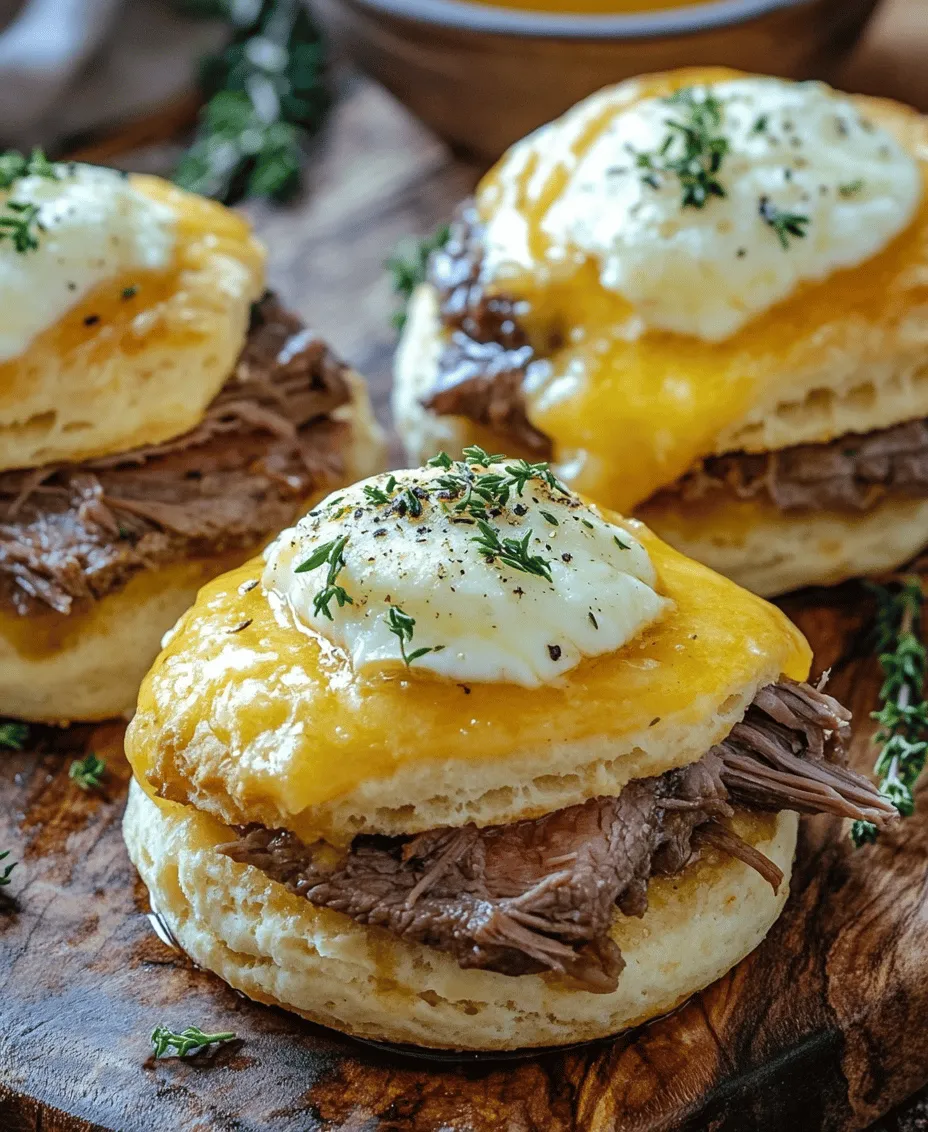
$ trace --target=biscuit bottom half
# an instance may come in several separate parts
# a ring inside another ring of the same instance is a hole
[[[670,497],[666,501],[660,497],[638,509],[637,515],[671,546],[763,597],[773,597],[810,585],[833,585],[853,577],[877,576],[895,570],[928,548],[928,500],[889,496],[866,512],[815,511],[805,512],[783,512],[764,502],[726,498],[710,504],[685,507]]]
[[[763,940],[789,896],[787,879],[776,894],[760,875],[742,862],[708,850],[680,875],[650,881],[648,910],[641,920],[616,914],[611,934],[627,962],[614,993],[592,994],[567,978],[549,973],[515,976],[460,968],[451,956],[313,905],[252,866],[235,862],[216,850],[234,835],[228,826],[193,807],[152,799],[133,781],[124,822],[126,845],[156,908],[190,958],[254,1000],[292,1010],[310,1020],[358,1037],[444,1049],[499,1050],[563,1045],[606,1036],[664,1014],[727,972]],[[796,842],[798,815],[784,811],[777,814],[737,814],[733,828],[789,876]]]

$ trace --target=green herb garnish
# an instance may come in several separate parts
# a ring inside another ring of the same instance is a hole
[[[403,661],[407,668],[417,659],[429,653],[440,650],[443,646],[420,647],[407,655],[406,644],[412,642],[416,621],[397,606],[391,606],[388,615],[388,628],[399,640],[400,650]]]
[[[206,58],[201,68],[200,82],[209,99],[201,113],[196,138],[175,172],[175,181],[184,188],[231,203],[243,196],[289,199],[299,189],[305,142],[319,129],[330,103],[325,83],[324,51],[320,36],[304,3],[295,0],[189,0],[184,6],[195,14],[224,20],[232,26],[232,41],[222,53]]]
[[[13,721],[0,722],[0,747],[16,750],[22,749],[28,737],[28,726],[24,723]]]
[[[40,209],[38,205],[19,201],[8,200],[5,206],[6,212],[0,216],[0,243],[5,239],[11,240],[17,253],[25,254],[38,248],[39,242],[37,232],[44,232],[44,227],[38,218]]]
[[[464,447],[462,453],[467,464],[487,467],[492,464],[501,462],[506,459],[506,455],[502,453],[489,454],[479,446],[475,445]]]
[[[680,111],[683,119],[667,118],[665,122],[669,132],[657,152],[636,152],[636,161],[644,182],[655,188],[659,188],[661,175],[673,175],[679,180],[682,191],[681,207],[703,208],[712,196],[723,197],[727,194],[717,177],[729,148],[728,140],[719,132],[722,125],[722,103],[710,93],[699,96],[693,87],[683,87],[664,101]]]
[[[0,154],[0,191],[10,189],[16,180],[29,176],[38,176],[53,180],[59,180],[60,176],[55,164],[49,161],[41,149],[35,148],[28,157],[17,151],[10,150]]]
[[[72,761],[69,771],[69,776],[72,781],[83,790],[89,790],[99,788],[106,773],[105,760],[101,759],[94,753],[90,753],[84,759]]]
[[[847,199],[853,197],[862,190],[864,183],[862,179],[857,179],[852,181],[838,186],[838,192],[841,197]]]
[[[411,487],[407,487],[404,492],[404,497],[408,513],[413,517],[417,518],[421,516],[423,511],[422,504],[420,500]]]
[[[623,542],[619,537],[614,535],[614,541],[619,548],[626,551],[631,549],[631,545]]]
[[[17,866],[18,862],[14,861],[4,866],[0,866],[0,887],[8,886],[11,882],[10,877],[12,872]],[[0,852],[0,863],[9,857],[11,851]]]
[[[807,234],[805,228],[810,222],[809,216],[778,209],[767,196],[762,196],[759,202],[759,213],[764,222],[774,231],[784,251],[789,248],[789,237],[804,238]]]
[[[156,1059],[174,1050],[180,1058],[210,1046],[235,1040],[236,1034],[230,1031],[207,1034],[197,1027],[189,1027],[179,1032],[175,1032],[164,1026],[157,1026],[152,1033],[150,1039]]]
[[[482,519],[478,519],[476,524],[481,534],[471,539],[488,562],[498,561],[516,570],[542,577],[551,584],[550,562],[539,556],[530,554],[529,545],[533,532],[528,530],[521,540],[510,538],[501,538],[499,532]]]
[[[337,584],[337,576],[345,564],[343,552],[350,536],[346,535],[319,546],[309,558],[295,568],[295,573],[308,572],[328,563],[328,571],[324,588],[316,594],[313,600],[313,611],[317,616],[321,614],[330,620],[334,619],[329,607],[334,598],[340,609],[347,604],[353,604],[353,600],[342,586]]]
[[[444,223],[431,235],[418,240],[408,239],[399,243],[386,263],[386,267],[391,276],[392,288],[402,301],[402,307],[393,315],[393,326],[398,332],[403,329],[406,319],[406,308],[414,290],[426,280],[429,256],[446,245],[450,236],[450,226]]]
[[[436,481],[442,490],[458,501],[453,508],[455,512],[476,519],[487,520],[489,511],[505,507],[513,494],[521,496],[531,481],[543,482],[553,491],[566,495],[571,493],[557,479],[546,462],[530,463],[521,459],[504,464],[503,472],[476,470],[506,461],[505,454],[490,454],[475,445],[463,450],[464,462],[453,462],[442,452],[433,465],[446,469],[446,473]]]
[[[928,706],[924,698],[926,671],[926,649],[921,637],[921,616],[924,596],[919,578],[911,577],[896,589],[870,585],[877,599],[876,647],[885,678],[879,693],[882,708],[871,715],[880,725],[873,741],[882,746],[875,764],[875,772],[880,778],[880,792],[905,818],[915,813],[914,786],[925,765],[928,748]],[[852,827],[852,838],[856,846],[877,840],[877,830],[873,823],[858,821]]]
[[[385,491],[374,485],[365,485],[363,489],[364,494],[368,501],[375,505],[383,505],[390,502],[390,497]]]

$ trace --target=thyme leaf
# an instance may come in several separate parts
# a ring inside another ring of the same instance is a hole
[[[845,199],[851,198],[860,192],[863,188],[864,183],[862,179],[857,179],[838,186],[838,192],[841,197]]]
[[[643,182],[655,188],[659,188],[662,176],[673,176],[678,179],[682,192],[681,207],[703,208],[712,197],[726,197],[725,189],[717,177],[729,148],[728,140],[721,132],[723,115],[721,101],[709,93],[698,94],[694,87],[684,87],[663,101],[680,112],[681,117],[664,119],[668,132],[659,150],[651,152],[637,151],[635,157]]]
[[[790,243],[790,237],[803,238],[807,235],[806,226],[811,222],[808,216],[779,209],[766,195],[760,198],[758,211],[762,219],[775,233],[783,249],[788,250]]]
[[[441,650],[444,646],[419,647],[412,652],[407,654],[405,645],[412,642],[416,621],[397,606],[391,606],[388,615],[388,630],[398,638],[402,660],[407,668],[416,660],[432,652]]]
[[[105,760],[101,759],[94,753],[90,753],[83,759],[72,761],[69,771],[69,777],[77,786],[86,791],[98,788],[101,784],[106,772]]]
[[[343,551],[349,539],[349,535],[345,535],[318,546],[310,557],[295,568],[294,573],[309,572],[327,563],[328,567],[325,585],[313,598],[313,610],[315,615],[322,615],[331,620],[335,619],[329,607],[334,599],[340,609],[347,604],[353,604],[353,599],[341,585],[337,584],[338,574],[345,565]]]
[[[28,157],[15,150],[10,150],[0,154],[0,191],[10,189],[16,180],[29,176],[38,176],[52,180],[60,180],[60,174],[54,163],[50,162],[42,150],[35,147]]]
[[[499,532],[484,520],[478,519],[476,524],[480,533],[471,539],[488,562],[498,561],[516,570],[541,577],[551,584],[550,562],[540,556],[529,553],[529,545],[533,532],[528,530],[522,539],[501,538]]]
[[[390,497],[385,491],[375,485],[364,485],[363,492],[368,501],[377,506],[386,504],[390,502]]]
[[[178,1033],[160,1024],[152,1032],[150,1039],[155,1058],[160,1058],[173,1050],[180,1057],[199,1051],[209,1046],[235,1040],[236,1034],[232,1031],[212,1033],[204,1033],[199,1027],[188,1027]]]
[[[876,646],[884,678],[879,694],[881,709],[871,715],[880,725],[873,740],[880,746],[874,769],[880,780],[880,791],[897,809],[903,817],[912,816],[915,807],[914,786],[925,765],[928,748],[928,710],[924,695],[928,659],[921,633],[921,618],[924,596],[919,578],[910,577],[895,589],[870,585],[877,599]],[[877,829],[872,823],[856,821],[850,834],[856,846],[877,840]]]
[[[28,726],[24,723],[13,721],[0,722],[0,748],[6,748],[16,750],[22,749],[28,737]]]
[[[26,254],[39,248],[38,232],[44,232],[44,227],[39,218],[39,205],[20,201],[8,200],[5,206],[6,212],[0,215],[0,242],[7,238],[12,241],[15,251],[19,254]]]
[[[401,306],[393,316],[393,326],[398,331],[402,330],[406,321],[406,309],[413,292],[426,279],[429,259],[432,253],[442,249],[450,238],[450,225],[442,224],[429,236],[418,239],[409,239],[399,242],[385,265],[391,277],[392,290],[401,298]]]
[[[10,878],[11,874],[19,862],[15,860],[4,866],[0,866],[0,887],[8,886],[11,882]],[[5,861],[10,855],[11,850],[0,852],[0,862]]]

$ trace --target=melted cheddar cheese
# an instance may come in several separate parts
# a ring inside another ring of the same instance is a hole
[[[669,548],[638,523],[609,516],[644,544],[657,571],[657,589],[674,603],[664,616],[616,652],[584,660],[558,683],[532,688],[504,684],[455,682],[418,669],[369,675],[354,673],[344,653],[294,620],[285,604],[258,584],[263,564],[258,559],[208,584],[174,631],[141,688],[138,711],[127,736],[127,752],[138,778],[174,800],[187,797],[190,782],[210,792],[222,791],[242,807],[274,808],[281,815],[299,815],[402,768],[433,766],[438,759],[463,760],[477,773],[517,751],[592,738],[618,739],[674,713],[693,726],[704,723],[708,704],[719,703],[732,687],[750,687],[760,671],[782,672],[798,680],[808,675],[811,653],[802,635],[779,610]],[[306,824],[294,818],[291,824],[306,836]]]
[[[559,475],[575,489],[619,510],[630,510],[718,448],[721,438],[746,416],[771,411],[782,401],[801,400],[819,375],[825,387],[836,358],[841,380],[851,365],[882,362],[891,342],[905,336],[913,311],[928,302],[928,168],[922,147],[923,195],[913,220],[901,234],[861,265],[837,271],[820,281],[800,283],[792,294],[720,342],[648,327],[628,301],[602,284],[597,263],[569,248],[552,247],[543,221],[563,193],[577,164],[622,109],[691,84],[725,81],[737,74],[720,68],[675,72],[625,84],[580,118],[563,143],[563,159],[541,165],[536,151],[515,162],[514,151],[486,176],[478,191],[478,206],[485,223],[504,200],[527,262],[555,265],[490,281],[490,286],[520,300],[519,317],[537,351],[550,364],[527,384],[527,412],[533,424],[552,439]],[[911,111],[870,100],[856,100],[879,123],[904,140],[918,117]],[[804,388],[790,388],[793,376]]]

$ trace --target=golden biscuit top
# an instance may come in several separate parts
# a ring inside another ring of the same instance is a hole
[[[259,559],[208,584],[170,637],[142,687],[138,711],[127,734],[127,751],[138,779],[155,794],[219,814],[225,821],[287,826],[304,836],[350,837],[358,828],[427,829],[439,811],[452,823],[468,816],[431,803],[491,782],[500,784],[486,811],[495,820],[520,808],[504,796],[531,779],[536,784],[535,813],[600,792],[643,773],[657,773],[699,756],[732,727],[732,700],[743,711],[758,686],[783,674],[802,680],[809,673],[810,653],[804,638],[779,610],[665,546],[641,524],[608,516],[647,548],[656,572],[656,589],[672,603],[662,617],[615,652],[583,660],[555,683],[531,688],[508,683],[455,681],[411,665],[357,673],[343,651],[295,620],[292,609],[260,584],[263,564]],[[682,753],[670,737],[698,731],[703,748]],[[580,776],[580,761],[595,759],[602,765],[595,788]],[[397,802],[393,784],[403,782]]]
[[[90,199],[71,238],[63,264],[52,254],[64,235],[36,229],[37,248],[17,253],[7,241],[0,248],[14,264],[22,295],[32,294],[25,285],[34,269],[53,277],[48,310],[28,302],[43,318],[20,340],[3,335],[4,315],[0,313],[0,369],[0,468],[29,466],[101,456],[178,436],[198,423],[206,406],[230,375],[247,330],[249,306],[264,290],[265,253],[244,218],[215,202],[181,190],[156,177],[135,175],[125,179],[109,170],[94,171],[125,188],[111,208],[119,217],[100,215],[98,233]],[[97,237],[102,248],[115,239],[107,256],[87,250]],[[132,236],[138,246],[134,251],[118,251]],[[135,225],[149,224],[149,232],[136,231]],[[51,181],[47,191],[54,192],[59,182]]]

